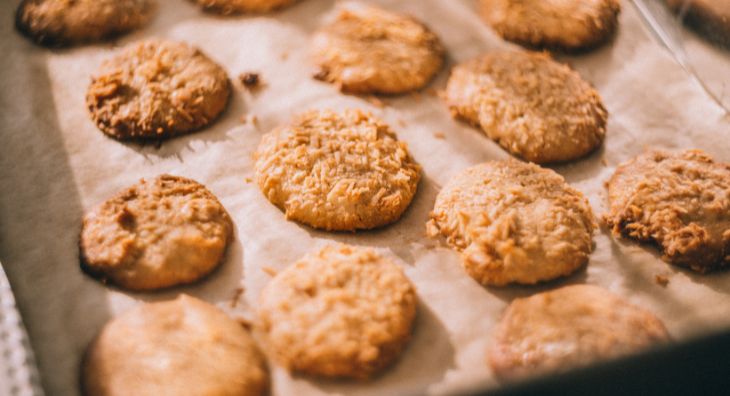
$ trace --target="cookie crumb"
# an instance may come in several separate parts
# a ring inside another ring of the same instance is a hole
[[[258,120],[256,116],[254,115],[248,114],[250,115],[245,115],[240,117],[240,122],[243,124],[250,124],[257,128],[258,124]]]
[[[397,122],[400,127],[404,127],[406,126],[406,122],[402,119],[398,119]]]
[[[659,285],[663,287],[665,287],[667,286],[669,282],[669,278],[665,275],[661,274],[657,274],[656,276],[655,274],[655,282]]]
[[[274,275],[275,277],[278,273],[279,272],[275,269],[269,266],[263,266],[262,269],[265,273],[273,277]]]
[[[601,161],[600,161],[603,166],[608,166],[607,160],[605,158],[601,158]]]
[[[252,90],[258,88],[262,85],[262,80],[259,74],[255,72],[244,72],[239,75],[239,79],[246,89]]]
[[[242,318],[238,318],[236,319],[239,324],[247,330],[251,330],[253,328],[253,324],[250,320]]]
[[[446,138],[445,134],[442,132],[436,132],[432,135],[437,139],[441,139],[442,140]]]
[[[289,53],[288,52],[284,52],[280,54],[280,60],[284,61],[288,59],[289,55]]]
[[[246,183],[250,183],[254,180],[250,177],[247,177],[244,179]]]
[[[386,106],[384,102],[380,99],[375,96],[371,95],[370,95],[366,98],[368,102],[375,106],[379,108],[383,108]]]
[[[243,294],[245,290],[243,287],[239,287],[235,289],[231,300],[230,305],[231,308],[235,308],[237,305],[240,298]]]

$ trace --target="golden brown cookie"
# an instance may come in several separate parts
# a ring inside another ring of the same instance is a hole
[[[319,70],[315,77],[338,85],[342,91],[353,93],[398,94],[416,90],[425,86],[443,66],[444,50],[437,36],[416,19],[359,3],[345,3],[338,11],[334,19],[316,34],[313,44],[313,56]]]
[[[263,356],[252,338],[242,325],[214,306],[189,296],[181,295],[174,300],[140,305],[107,323],[87,350],[82,369],[82,381],[83,393],[88,396],[157,395],[197,396],[202,395],[266,395],[269,387],[269,376]]]
[[[22,0],[17,10],[15,23],[18,30],[39,44],[50,46],[57,46],[101,40],[129,32],[148,23],[154,14],[157,7],[156,0]]]
[[[233,226],[230,217],[217,198],[202,185],[192,180],[176,176],[162,175],[152,180],[142,180],[91,210],[84,216],[80,239],[80,256],[83,269],[93,276],[131,290],[150,290],[194,282],[209,273],[221,263],[228,243],[232,236]]]
[[[488,136],[514,155],[536,163],[547,163],[567,161],[583,157],[598,147],[604,139],[608,114],[597,92],[574,71],[567,66],[553,61],[548,54],[519,51],[503,51],[491,53],[454,67],[447,85],[445,99],[453,116],[480,127]]]
[[[730,0],[665,0],[673,11],[684,17],[684,21],[712,40],[726,45],[730,45]]]
[[[289,370],[320,377],[365,379],[382,370],[399,356],[410,337],[416,310],[416,296],[413,286],[396,264],[371,249],[340,244],[323,248],[305,256],[272,279],[262,292],[258,309],[261,327],[267,338],[267,346],[277,361]]]
[[[730,262],[730,164],[716,162],[702,150],[689,150],[681,152],[670,152],[651,150],[624,164],[620,165],[607,184],[610,212],[603,218],[616,234],[639,241],[656,243],[662,250],[666,261],[703,273],[728,266]]]
[[[530,47],[555,48],[571,51],[590,49],[605,42],[614,34],[618,24],[618,18],[621,8],[619,0],[480,0],[482,17],[502,38]]]
[[[183,43],[158,40],[149,40],[127,46],[119,55],[103,63],[88,89],[86,100],[91,117],[103,132],[117,139],[159,139],[192,132],[209,124],[221,114],[227,105],[231,90],[226,71],[196,48]]]
[[[668,341],[669,337],[663,323],[649,311],[638,307],[600,287],[588,285],[573,285],[515,300],[508,307],[501,321],[496,327],[488,354],[488,361],[496,376],[501,380],[512,380],[534,375],[565,371],[601,360],[614,358],[638,352],[658,343]]]
[[[451,179],[439,193],[426,231],[430,237],[443,236],[451,247],[462,253],[462,264],[469,275],[484,285],[502,286],[510,283],[533,284],[568,275],[585,265],[592,250],[592,234],[595,226],[591,208],[582,194],[568,185],[562,177],[553,171],[534,165],[511,159],[504,161],[492,161],[471,167]]]
[[[226,15],[248,13],[264,13],[288,6],[298,0],[193,0],[205,10],[211,12]]]
[[[298,116],[289,124],[274,130],[263,137],[255,155],[256,180],[261,190],[270,201],[285,212],[287,218],[321,229],[338,231],[376,228],[396,221],[409,205],[417,189],[421,170],[409,154],[406,144],[397,140],[395,133],[383,122],[360,110],[347,110],[342,113],[325,110],[306,112]]]

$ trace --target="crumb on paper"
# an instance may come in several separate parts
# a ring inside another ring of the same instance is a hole
[[[250,183],[254,180],[250,177],[247,177],[243,180],[247,183]]]
[[[379,108],[383,108],[385,107],[385,103],[380,99],[375,96],[371,95],[370,94],[367,98],[368,103],[369,102],[373,105]]]
[[[313,78],[320,81],[327,81],[328,71],[323,68],[319,68],[321,69],[316,70],[312,75]]]
[[[273,277],[274,275],[275,277],[278,273],[279,272],[275,269],[269,266],[263,266],[262,269],[264,272]]]
[[[243,287],[239,287],[234,290],[234,293],[230,303],[231,308],[235,308],[238,303],[240,298],[243,294],[245,290]]]
[[[241,326],[245,328],[246,330],[250,330],[253,326],[253,324],[250,320],[242,318],[237,318],[237,320]]]
[[[398,119],[397,122],[400,127],[404,127],[406,126],[406,122],[402,119]]]
[[[659,285],[663,287],[665,287],[667,286],[669,282],[669,278],[665,275],[661,274],[657,274],[656,276],[655,274],[655,282]]]
[[[608,166],[607,159],[606,161],[605,157],[601,158],[601,161],[600,161],[603,166]]]
[[[249,115],[245,115],[240,118],[240,122],[243,124],[250,124],[257,128],[258,124],[258,120],[256,116],[255,115],[247,114]]]
[[[259,88],[263,85],[262,80],[259,73],[255,72],[244,72],[239,75],[239,79],[245,88],[252,90]]]
[[[432,135],[437,139],[441,139],[442,140],[446,138],[446,135],[442,132],[438,131],[440,132],[436,132]]]
[[[285,51],[280,54],[280,60],[284,61],[288,59],[289,55],[289,53]]]

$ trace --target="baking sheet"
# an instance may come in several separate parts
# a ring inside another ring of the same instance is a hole
[[[424,225],[439,188],[464,167],[508,155],[478,131],[452,120],[440,99],[429,93],[382,99],[383,108],[359,97],[341,95],[334,87],[312,79],[307,52],[310,36],[334,4],[333,0],[305,0],[291,8],[268,16],[222,18],[203,14],[187,0],[164,0],[152,25],[112,43],[51,51],[35,46],[17,34],[9,22],[17,2],[0,2],[4,22],[0,27],[0,129],[0,256],[14,290],[37,356],[43,384],[49,395],[77,395],[78,366],[86,345],[108,319],[141,302],[169,299],[183,291],[218,305],[237,317],[250,318],[260,290],[271,277],[262,268],[282,269],[309,250],[335,241],[372,246],[396,257],[416,286],[421,301],[413,340],[400,361],[380,377],[369,383],[327,382],[292,376],[272,364],[273,394],[401,394],[407,392],[445,393],[475,386],[497,386],[484,360],[491,329],[511,299],[571,283],[599,284],[657,313],[677,341],[712,330],[730,328],[730,273],[696,275],[663,263],[653,249],[614,240],[604,228],[597,232],[589,267],[566,280],[536,287],[482,288],[462,271],[457,254],[424,237]],[[252,154],[262,134],[305,109],[358,107],[371,110],[391,124],[425,171],[414,202],[399,222],[379,231],[345,234],[319,232],[285,220],[281,212],[266,201],[253,182]],[[78,267],[77,242],[82,212],[142,177],[152,177],[164,172],[195,178],[217,195],[235,220],[236,237],[221,268],[201,283],[159,293],[137,294],[106,287],[82,274]],[[728,121],[719,108],[644,28],[636,10],[624,0],[618,35],[610,45],[581,56],[561,56],[599,89],[610,115],[605,146],[587,159],[554,168],[588,197],[597,216],[606,211],[604,183],[617,165],[650,147],[671,149],[702,148],[720,160],[729,161]],[[236,87],[230,107],[218,122],[202,132],[166,142],[159,148],[120,143],[105,137],[89,119],[83,100],[94,70],[121,45],[152,36],[192,42],[226,68],[232,78],[245,71],[259,71],[267,86],[255,95]],[[510,47],[494,35],[475,15],[475,1],[381,1],[373,2],[418,16],[438,33],[449,50],[450,66],[490,50]],[[442,89],[449,74],[445,68],[430,87]],[[665,288],[655,282],[655,275],[667,276],[669,283]],[[258,122],[241,122],[254,115]]]

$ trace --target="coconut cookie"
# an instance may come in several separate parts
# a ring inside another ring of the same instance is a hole
[[[672,10],[684,17],[684,21],[712,40],[716,41],[725,45],[730,45],[730,1],[726,0],[665,0]]]
[[[531,47],[557,48],[572,51],[589,49],[605,42],[613,35],[618,25],[618,16],[621,9],[619,0],[481,0],[481,16],[504,39]]]
[[[416,19],[359,3],[348,3],[341,7],[334,19],[316,34],[313,44],[313,58],[320,70],[314,77],[338,85],[342,91],[353,93],[398,94],[416,90],[425,86],[443,66],[444,50],[437,36]]]
[[[410,337],[416,310],[416,296],[413,286],[396,264],[371,249],[340,244],[327,247],[307,255],[277,275],[263,290],[258,309],[261,327],[266,336],[268,347],[277,361],[291,371],[321,377],[366,379],[392,363],[400,354]]]
[[[158,40],[148,40],[125,47],[119,55],[105,62],[93,78],[87,92],[86,102],[92,119],[103,132],[117,139],[160,139],[195,131],[209,124],[221,114],[227,105],[231,90],[226,71],[196,48],[183,43]]]
[[[50,46],[59,46],[101,40],[123,34],[146,25],[152,17],[157,7],[155,0],[22,0],[16,12],[16,28],[21,32],[39,44]]]
[[[395,134],[387,125],[370,114],[357,110],[348,110],[342,113],[324,110],[305,112],[294,119],[290,124],[274,130],[263,137],[255,155],[256,180],[261,190],[270,201],[285,212],[287,218],[319,229],[339,231],[376,228],[396,221],[409,205],[417,189],[421,170],[409,154],[406,144],[398,140]]]
[[[82,385],[84,394],[98,396],[131,395],[268,395],[269,376],[263,356],[250,335],[239,323],[214,306],[189,296],[181,295],[176,300],[141,305],[125,313],[106,324],[100,333],[87,350],[82,369]]]
[[[608,114],[598,93],[574,71],[567,66],[554,61],[546,54],[529,52],[506,51],[491,53],[457,66],[453,69],[447,85],[445,98],[452,115],[479,127],[491,138],[512,154],[535,163],[549,163],[573,160],[585,156],[599,146],[604,139]]]
[[[728,266],[730,262],[730,164],[717,162],[701,150],[689,150],[681,152],[668,152],[651,150],[628,162],[619,166],[607,184],[610,212],[603,218],[615,233],[642,242],[655,242],[662,250],[666,261],[703,273]]]
[[[298,0],[193,0],[205,10],[216,13],[226,15],[248,13],[263,13],[275,10],[292,4]]]
[[[534,375],[565,371],[601,360],[614,358],[638,352],[658,343],[668,341],[669,337],[662,321],[645,309],[640,308],[600,287],[588,285],[573,285],[515,300],[511,303],[496,328],[488,354],[488,361],[496,376],[502,380],[512,380]]]
[[[80,256],[83,269],[93,276],[131,290],[153,290],[193,282],[208,274],[221,263],[228,243],[232,236],[233,226],[229,215],[215,196],[202,185],[192,180],[176,176],[162,175],[154,179],[141,181],[94,208],[84,216],[80,239]]]
[[[552,170],[515,160],[489,162],[471,167],[451,179],[439,193],[426,231],[430,237],[444,236],[449,246],[462,253],[462,264],[469,275],[484,285],[502,286],[513,283],[532,284],[568,275],[585,265],[592,250],[592,234],[595,227],[591,208],[583,195],[568,185],[563,178]]]

